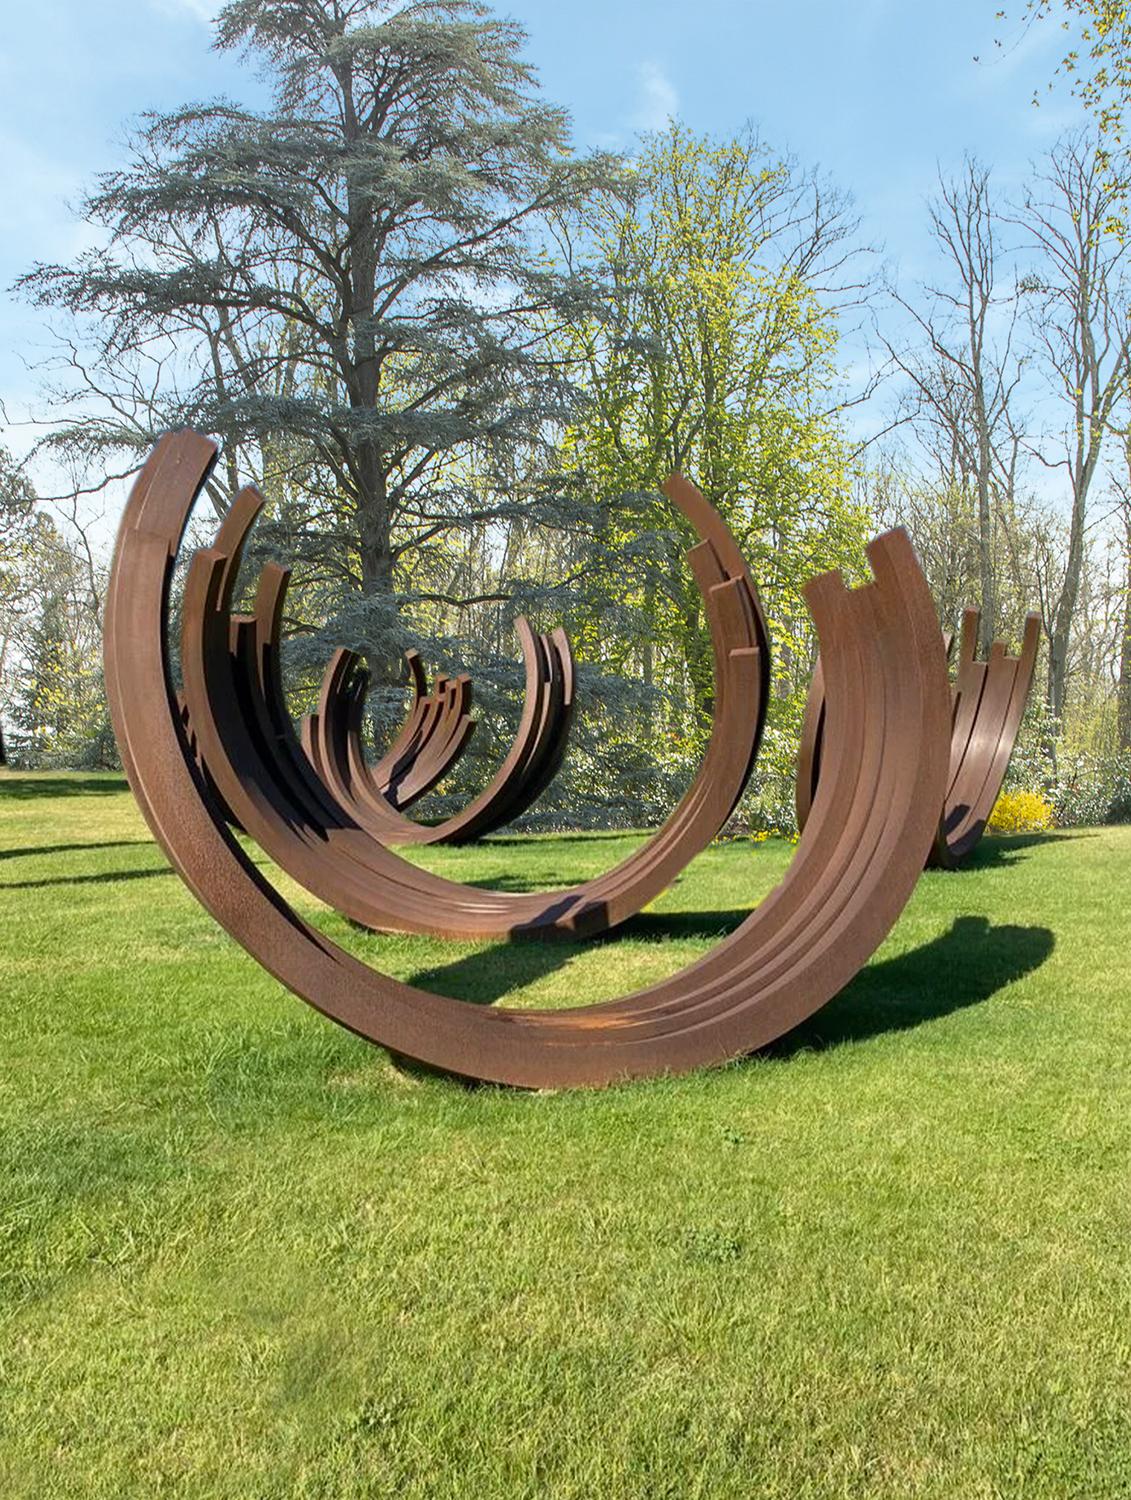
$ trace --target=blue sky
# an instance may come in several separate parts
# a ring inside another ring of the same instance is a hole
[[[994,49],[996,1],[818,0],[792,7],[775,0],[637,0],[633,3],[527,0],[498,8],[518,18],[530,32],[529,55],[539,69],[548,96],[572,110],[579,142],[629,147],[638,129],[660,127],[673,112],[697,130],[726,134],[752,119],[768,141],[824,168],[856,201],[864,238],[883,249],[903,281],[929,272],[923,210],[938,168],[954,168],[969,149],[993,166],[1002,190],[1017,189],[1038,153],[1080,115],[1062,88],[1036,110],[1031,96],[1053,73],[1064,39],[1055,26],[1036,27],[1005,52]],[[122,125],[131,115],[221,93],[254,100],[260,87],[238,59],[210,51],[210,0],[41,0],[34,6],[8,7],[0,53],[0,140],[5,208],[0,223],[0,286],[5,288],[36,260],[66,260],[83,247],[87,235],[70,208],[95,173],[122,160]],[[47,352],[47,339],[39,315],[0,293],[0,393],[10,424],[0,437],[19,453],[30,441],[22,421],[34,403],[37,376],[25,367]]]

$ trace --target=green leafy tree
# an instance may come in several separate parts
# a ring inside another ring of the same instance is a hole
[[[1113,149],[1123,144],[1124,115],[1131,92],[1131,15],[1122,0],[1027,0],[1020,13],[1026,26],[1039,21],[1058,21],[1069,39],[1059,67],[1069,79],[1074,93],[1095,118],[1102,139]],[[1010,19],[1006,10],[996,12],[999,22]]]
[[[604,540],[610,557],[624,557],[617,597],[636,614],[636,630],[622,639],[622,651],[638,660],[644,680],[666,690],[669,735],[677,750],[701,742],[712,708],[711,658],[698,596],[681,556],[688,539],[680,522],[654,492],[672,469],[682,470],[699,485],[735,530],[759,584],[774,634],[778,696],[787,700],[799,686],[810,658],[809,626],[799,587],[813,573],[832,566],[859,567],[865,518],[852,500],[850,456],[836,416],[836,324],[831,295],[848,281],[853,227],[842,201],[788,160],[775,156],[750,133],[718,144],[677,125],[645,142],[628,206],[606,196],[596,203],[589,226],[615,284],[614,315],[608,322],[588,322],[582,334],[589,403],[585,418],[571,430],[567,446],[596,493],[637,498],[608,512]]]
[[[12,627],[7,663],[12,721],[19,732],[21,758],[38,764],[110,766],[117,763],[102,681],[100,592],[93,588],[82,549],[71,541],[44,510],[35,509],[17,569],[21,605]]]
[[[34,555],[37,532],[34,490],[7,450],[0,448],[0,716],[0,762],[7,759],[7,748],[3,736],[3,723],[10,718],[15,696],[13,665],[18,653],[20,634],[31,606],[30,590],[27,585],[29,564]]]

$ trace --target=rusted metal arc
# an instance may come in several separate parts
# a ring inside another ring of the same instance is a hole
[[[366,769],[365,777],[385,802],[399,811],[411,806],[447,775],[464,751],[475,726],[470,716],[470,679],[465,675],[453,680],[441,675],[437,677],[432,692],[416,700],[406,727],[409,731],[398,754],[391,751],[374,767]],[[363,712],[368,675],[359,657],[351,654],[351,681],[348,704],[344,706],[354,722],[350,732],[357,737],[360,751]],[[324,698],[332,667],[332,662],[324,679],[320,715],[324,733],[328,716],[344,705],[332,705]],[[359,764],[366,764],[362,752]]]
[[[822,662],[819,655],[814,664],[802,722],[795,786],[795,811],[798,830],[803,831],[809,818],[821,773],[821,756],[825,731],[825,688]]]
[[[959,734],[953,734],[949,784],[943,812],[931,856],[931,864],[953,869],[968,857],[980,840],[1002,786],[1030,694],[1040,640],[1041,616],[1035,612],[1026,616],[1020,655],[1008,657],[1002,642],[995,642],[985,665],[974,660],[980,613],[971,609],[964,618],[954,691],[954,726],[958,728],[968,701],[977,700],[969,735],[963,735],[961,755],[955,754]]]
[[[951,694],[952,709],[948,746],[948,774],[939,822],[927,863],[952,870],[969,857],[981,837],[1004,780],[1032,684],[1041,627],[1040,616],[1032,612],[1026,619],[1020,656],[1008,657],[1002,642],[994,642],[987,662],[975,659],[981,611],[971,607],[963,613],[956,675]],[[798,828],[803,830],[814,805],[827,740],[822,666],[817,659],[804,714],[796,786]],[[944,632],[943,641],[947,657],[951,653],[954,637]]]
[[[391,815],[383,802],[370,796],[359,748],[346,748],[339,728],[330,725],[330,694],[347,693],[343,679],[328,666],[318,720],[319,744],[310,748],[319,773],[349,816],[386,845],[472,842],[512,822],[534,804],[561,767],[574,714],[575,670],[567,635],[559,629],[550,636],[535,637],[524,617],[515,621],[526,668],[523,714],[513,747],[484,791],[458,814],[436,825],[426,825]],[[702,540],[689,556],[694,569],[701,548],[714,553],[715,571],[706,570],[699,580],[706,599],[716,657],[716,679],[721,693],[725,684],[719,656],[745,650],[768,653],[768,635],[752,577],[730,531],[696,488],[679,475],[672,475],[663,488],[669,499],[682,511]],[[752,770],[768,705],[769,673],[759,672],[746,768],[725,782],[734,794],[718,827],[731,815]],[[717,749],[713,741],[696,786],[685,799],[698,806],[700,785],[717,772],[711,760]],[[707,591],[725,581],[739,585],[713,607]],[[547,699],[557,692],[553,678],[561,674],[561,701],[547,710]],[[344,702],[338,710],[347,719],[350,711]],[[332,742],[341,746],[336,754],[329,748]]]
[[[412,682],[413,698],[410,708],[401,729],[384,754],[373,767],[374,778],[386,787],[397,775],[403,757],[415,741],[428,692],[426,675],[419,653],[414,650],[405,651],[405,658]]]
[[[726,821],[744,784],[761,726],[752,715],[760,702],[764,652],[749,642],[759,639],[756,598],[744,577],[726,577],[711,542],[700,542],[689,555],[706,602],[719,669],[716,718],[710,746],[696,781],[663,829],[614,870],[570,890],[531,894],[478,890],[431,875],[406,863],[365,831],[336,796],[331,819],[312,801],[307,784],[294,776],[289,757],[277,755],[257,725],[286,717],[252,700],[262,691],[263,676],[243,667],[240,681],[229,648],[226,583],[237,565],[228,549],[244,544],[230,529],[224,536],[225,549],[204,549],[189,564],[184,601],[182,655],[186,690],[209,768],[242,823],[274,859],[308,889],[352,919],[374,928],[484,937],[516,932],[598,932],[627,919],[661,891]],[[333,785],[341,762],[336,755],[323,765],[320,754],[321,735],[308,735],[308,748],[327,785]],[[546,695],[529,692],[526,707],[535,726],[545,718]],[[533,659],[552,696],[553,675],[539,650]],[[257,616],[260,630],[280,615],[277,607]],[[536,739],[520,736],[512,750],[529,749]],[[277,663],[277,653],[269,650],[256,656]]]
[[[389,913],[374,906],[371,894],[373,881],[366,877],[358,888],[356,863],[372,866],[373,858],[384,863],[386,875],[411,880],[417,888],[411,921],[427,930],[436,930],[439,895],[448,897],[445,925],[457,920],[456,903],[473,908],[473,920],[482,925],[482,908],[489,900],[503,905],[502,920],[514,923],[514,907],[534,902],[540,908],[552,901],[552,915],[568,919],[559,897],[521,898],[497,893],[469,892],[463,887],[431,878],[428,891],[419,891],[420,883],[429,879],[378,848],[366,850],[354,837],[347,848],[341,835],[337,841],[339,853],[347,853],[354,864],[352,890],[348,869],[338,866],[328,870],[325,864],[326,844],[333,841],[301,807],[292,790],[271,784],[275,768],[262,758],[256,763],[257,748],[247,735],[244,720],[231,709],[248,691],[224,675],[231,661],[221,645],[228,635],[222,621],[222,580],[231,571],[226,557],[213,551],[199,555],[190,571],[186,602],[186,623],[195,616],[210,622],[204,651],[189,649],[189,686],[196,691],[202,719],[212,721],[207,685],[200,689],[210,670],[213,674],[212,697],[218,706],[217,717],[226,722],[236,761],[242,766],[244,780],[233,774],[227,782],[237,798],[250,796],[260,804],[248,817],[267,816],[266,846],[323,898],[339,903],[348,914],[373,925],[389,921]],[[308,849],[288,850],[277,843],[281,828],[298,837],[304,820],[313,826]],[[304,855],[321,865],[322,882],[310,867],[303,869]],[[214,746],[207,751],[209,760],[221,763],[225,752]],[[369,903],[363,910],[350,904],[360,899]],[[211,594],[211,602],[202,605],[200,593]],[[270,813],[277,814],[278,826],[270,827]],[[262,716],[254,712],[247,716],[253,722]],[[264,841],[260,827],[252,829]]]
[[[810,813],[820,776],[821,766],[821,751],[824,734],[825,714],[825,693],[822,663],[819,654],[815,660],[803,716],[795,781],[795,808],[798,831],[803,829]],[[954,638],[952,632],[944,631],[942,637],[945,656],[949,662],[953,650]],[[975,622],[975,640],[977,627]]]
[[[182,692],[177,692],[175,696],[176,708],[191,752],[197,763],[198,769],[210,795],[216,804],[225,820],[239,831],[243,831],[237,820],[212,780],[202,759],[192,727],[187,706]]]
[[[442,707],[432,736],[404,772],[390,782],[386,795],[391,805],[402,811],[416,802],[447,776],[465,751],[476,723],[470,716],[471,680],[467,673],[445,682],[442,692]],[[351,726],[350,732],[361,751],[361,734],[367,682],[363,677],[358,691],[356,720]]]
[[[326,765],[331,743],[341,745],[343,756],[348,741],[351,766],[346,785],[356,786],[360,815],[375,817],[389,810],[398,814],[427,793],[450,771],[465,749],[476,724],[470,717],[471,683],[465,673],[454,679],[438,675],[432,692],[419,702],[414,731],[383,777],[366,763],[361,735],[368,674],[357,653],[337,651],[331,658],[323,678],[315,725],[311,732],[319,737],[318,762],[321,775]],[[336,785],[330,789],[335,796],[339,793]]]
[[[568,640],[563,631],[537,637],[523,616],[515,624],[524,658],[527,678],[523,712],[513,745],[488,786],[460,812],[436,825],[419,824],[401,816],[380,793],[374,798],[371,779],[367,776],[358,733],[355,688],[348,675],[334,674],[334,659],[327,668],[319,710],[318,770],[332,794],[358,823],[385,844],[471,842],[511,822],[535,802],[559,768],[565,750],[573,713],[574,667]]]
[[[296,914],[245,853],[206,794],[172,697],[163,616],[175,553],[191,503],[215,457],[214,445],[190,432],[164,438],[141,472],[127,503],[108,590],[105,636],[107,692],[125,768],[149,826],[188,885],[230,934],[280,980],[324,1014],[357,1033],[422,1062],[467,1076],[530,1087],[597,1085],[720,1062],[774,1040],[827,1002],[867,960],[897,918],[922,868],[946,782],[949,709],[945,667],[928,590],[903,533],[887,533],[868,548],[876,582],[849,592],[836,574],[817,578],[806,591],[824,649],[830,732],[819,797],[786,878],[734,933],[705,958],[664,982],[617,1001],[565,1011],[510,1011],[470,1005],[399,983],[367,968]],[[212,580],[213,601],[224,591]]]
[[[349,759],[351,782],[357,782],[364,799],[375,805],[386,804],[401,813],[438,783],[462,755],[475,725],[468,712],[471,696],[470,680],[465,674],[454,680],[446,680],[435,690],[439,707],[434,730],[416,755],[405,764],[392,784],[382,787],[366,761],[363,747],[362,728],[369,674],[358,667],[348,688],[342,733]],[[339,703],[337,713],[343,712]]]
[[[465,748],[475,725],[467,713],[470,706],[470,679],[457,678],[458,689],[445,678],[437,678],[436,691],[430,695],[418,652],[410,650],[405,655],[413,688],[413,702],[400,732],[384,756],[369,770],[373,780],[382,786],[384,800],[401,810],[427,793],[453,766]],[[247,487],[238,494],[216,540],[220,546],[232,552],[234,562],[225,574],[224,587],[230,594],[238,567],[239,545],[261,508],[262,500],[257,490]],[[262,649],[278,650],[285,584],[275,593],[270,629],[263,633]],[[270,586],[279,578],[276,565],[268,564],[260,578]],[[457,712],[458,722],[452,723],[453,711]]]

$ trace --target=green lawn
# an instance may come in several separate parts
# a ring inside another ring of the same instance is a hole
[[[970,871],[926,874],[891,939],[844,995],[773,1053],[715,1072],[591,1093],[535,1094],[468,1086],[403,1065],[316,1016],[237,951],[164,864],[119,778],[8,775],[0,781],[0,1014],[0,1497],[16,1497],[526,1497],[938,1498],[1131,1496],[1131,828],[987,841]],[[737,843],[708,850],[650,913],[602,944],[489,946],[367,936],[325,913],[325,928],[386,971],[469,1001],[552,1004],[607,997],[664,975],[704,951],[774,884],[791,856],[787,845]],[[503,838],[475,850],[428,852],[428,862],[466,879],[536,885],[574,880],[623,856],[629,837]]]

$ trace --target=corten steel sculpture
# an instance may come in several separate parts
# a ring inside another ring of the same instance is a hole
[[[356,720],[350,728],[357,741],[358,764],[362,766],[366,787],[386,807],[401,811],[412,805],[444,778],[462,755],[476,724],[470,716],[471,682],[465,673],[454,679],[439,675],[430,693],[418,652],[409,649],[405,654],[413,687],[413,702],[402,728],[383,757],[370,766],[359,743],[367,675],[358,665],[354,688],[360,692],[360,700],[347,709]],[[304,750],[315,765],[319,766],[318,746],[313,741],[319,733],[320,716],[317,712],[303,719],[301,728]],[[360,662],[354,654],[341,650],[334,652],[323,682],[323,700],[344,661]],[[200,755],[183,694],[177,700],[195,754]],[[238,653],[238,632],[234,632],[230,648]],[[228,808],[226,815],[233,826],[241,826]],[[213,794],[224,804],[218,789],[211,782]],[[207,766],[200,760],[202,771],[209,781]]]
[[[688,553],[706,604],[716,662],[716,715],[709,746],[695,781],[667,822],[650,840],[610,872],[570,889],[528,894],[471,888],[419,869],[387,847],[382,824],[365,823],[327,787],[303,752],[289,722],[279,672],[279,629],[288,572],[271,563],[261,573],[253,615],[231,617],[231,598],[243,546],[262,501],[254,489],[241,490],[221,524],[213,546],[194,554],[187,571],[182,613],[181,656],[185,699],[203,762],[232,816],[295,880],[350,919],[376,930],[403,930],[477,939],[523,933],[588,935],[618,925],[658,895],[723,826],[739,799],[753,765],[764,719],[767,691],[765,628],[754,587],[736,544],[719,517],[694,487],[676,477],[667,490],[704,539]],[[534,735],[521,730],[499,775],[546,778],[555,769],[554,746],[542,733],[566,697],[572,702],[572,674],[567,642],[556,634],[560,646],[535,658],[550,661],[545,691],[528,691],[523,722],[533,713]],[[479,798],[461,816],[465,825],[483,809]]]
[[[454,679],[439,674],[430,693],[418,652],[411,650],[404,653],[413,685],[413,703],[401,729],[384,755],[371,767],[360,752],[370,788],[389,806],[398,810],[408,809],[444,778],[464,753],[476,725],[469,712],[472,698],[470,678],[464,673]],[[319,711],[303,720],[302,737],[305,749],[312,734],[316,734],[331,681],[342,657],[349,659],[357,698],[355,732],[359,747],[368,673],[354,653],[335,652],[324,676]]]
[[[124,766],[148,823],[177,870],[210,912],[265,967],[318,1010],[355,1032],[421,1062],[474,1078],[533,1087],[593,1085],[718,1063],[773,1041],[827,1002],[865,963],[897,918],[922,868],[947,780],[949,705],[945,665],[929,592],[904,533],[890,531],[867,549],[876,581],[850,591],[835,572],[819,576],[805,590],[824,649],[829,732],[818,798],[785,879],[733,934],[702,959],[671,978],[625,998],[567,1011],[494,1010],[431,994],[380,975],[340,948],[291,909],[238,843],[209,793],[187,741],[171,684],[165,613],[175,554],[194,498],[216,457],[214,444],[188,431],[163,438],[133,486],[122,524],[108,591],[105,632],[107,691]],[[207,604],[216,605],[231,554],[207,554]],[[241,765],[256,802],[267,796],[254,758]],[[241,705],[253,718],[270,704],[262,700]],[[253,735],[271,735],[272,724],[257,722]],[[256,651],[251,678],[263,671],[262,653]]]
[[[987,662],[975,660],[981,613],[970,607],[963,615],[956,674],[951,693],[950,764],[941,814],[927,864],[953,870],[969,857],[980,840],[1004,780],[1031,689],[1041,629],[1040,614],[1030,613],[1026,618],[1020,656],[1007,656],[1003,642],[993,642]],[[824,674],[819,657],[812,678],[803,723],[796,784],[796,808],[799,831],[804,829],[816,795],[826,743]],[[942,638],[948,657],[954,640],[949,633]]]
[[[407,803],[382,793],[376,774],[367,765],[360,736],[368,678],[355,652],[335,651],[324,676],[318,710],[303,722],[302,745],[328,792],[352,819],[385,844],[469,843],[515,820],[536,801],[561,767],[571,726],[574,700],[574,662],[564,630],[536,636],[523,616],[514,622],[527,667],[524,709],[514,744],[486,789],[459,813],[435,825],[419,824],[397,814]],[[420,773],[416,764],[404,778],[415,800]],[[439,780],[447,766],[432,777],[426,764],[427,788]],[[434,736],[444,749],[446,729],[441,729]]]

